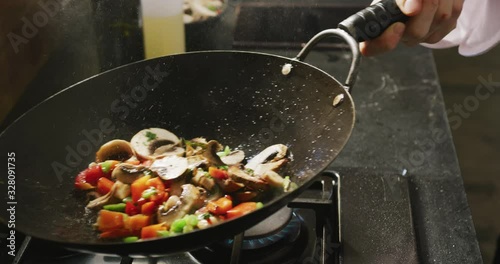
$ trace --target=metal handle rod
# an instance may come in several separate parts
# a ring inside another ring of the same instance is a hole
[[[23,241],[20,248],[19,249],[12,263],[15,264],[21,263],[25,252],[28,246],[31,241],[31,236],[26,236]]]
[[[320,41],[327,37],[337,36],[342,38],[349,46],[351,50],[352,55],[352,59],[348,75],[344,84],[345,88],[348,92],[351,92],[354,85],[357,77],[360,60],[360,54],[358,44],[355,39],[346,32],[340,29],[328,29],[322,31],[314,36],[303,48],[296,57],[295,60],[302,61],[304,60],[314,46]]]

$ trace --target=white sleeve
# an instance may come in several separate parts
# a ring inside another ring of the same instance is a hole
[[[485,52],[496,45],[500,40],[500,0],[465,0],[462,10],[457,22],[457,27],[438,43],[432,44],[421,44],[430,48],[447,48],[455,46],[459,46],[459,53],[464,56],[474,56]]]

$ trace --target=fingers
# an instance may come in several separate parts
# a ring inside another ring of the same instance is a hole
[[[422,8],[422,0],[396,0],[396,2],[398,6],[405,15],[409,16],[413,16],[419,13],[421,13],[420,12]]]
[[[453,1],[441,1],[437,11],[435,15],[433,25],[430,27],[435,29],[431,30],[425,38],[421,42],[432,44],[439,42],[443,38],[456,27],[457,20],[461,12],[463,0],[455,0]]]
[[[392,50],[396,47],[400,40],[405,30],[405,25],[399,22],[392,25],[386,30],[385,30],[383,34],[375,39],[366,41],[360,44],[360,49],[361,53],[365,56],[372,56],[380,54]]]
[[[363,55],[368,56],[376,55],[385,52],[389,51],[395,48],[400,40],[410,47],[419,43],[435,43],[441,40],[451,31],[456,27],[456,23],[461,11],[464,0],[396,0],[396,2],[403,13],[410,17],[406,24],[398,23],[392,25],[380,36],[373,40],[363,42],[360,46],[361,51]]]
[[[446,36],[451,31],[456,27],[456,20],[454,23],[450,23],[444,26],[443,26],[438,30],[429,35],[423,42],[426,43],[433,44],[438,42]]]
[[[411,18],[406,24],[406,29],[403,36],[403,42],[409,46],[415,45],[419,43],[426,38],[430,30],[437,10],[439,5],[439,0],[423,0],[422,5],[423,3],[421,12],[417,15]]]

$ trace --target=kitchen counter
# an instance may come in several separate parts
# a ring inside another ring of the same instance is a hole
[[[445,108],[431,51],[420,47],[415,49],[402,48],[393,53],[375,58],[364,59],[353,95],[357,110],[355,127],[351,138],[346,147],[332,167],[339,165],[353,167],[407,169],[409,175],[414,223],[422,262],[427,263],[482,263],[481,257],[472,220],[446,115]]]

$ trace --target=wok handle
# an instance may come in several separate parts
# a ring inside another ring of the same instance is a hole
[[[350,93],[354,84],[357,76],[360,59],[360,54],[358,44],[353,37],[349,35],[346,31],[338,29],[328,29],[324,30],[317,34],[306,44],[295,58],[296,60],[303,61],[309,53],[310,51],[318,42],[327,37],[337,36],[341,38],[346,41],[350,48],[352,53],[352,59],[351,64],[346,80],[344,84],[345,88]]]
[[[379,36],[391,25],[397,22],[406,22],[409,17],[404,14],[397,5],[396,0],[383,0],[362,10],[351,16],[339,23],[338,27],[346,31],[359,42],[373,39]]]

